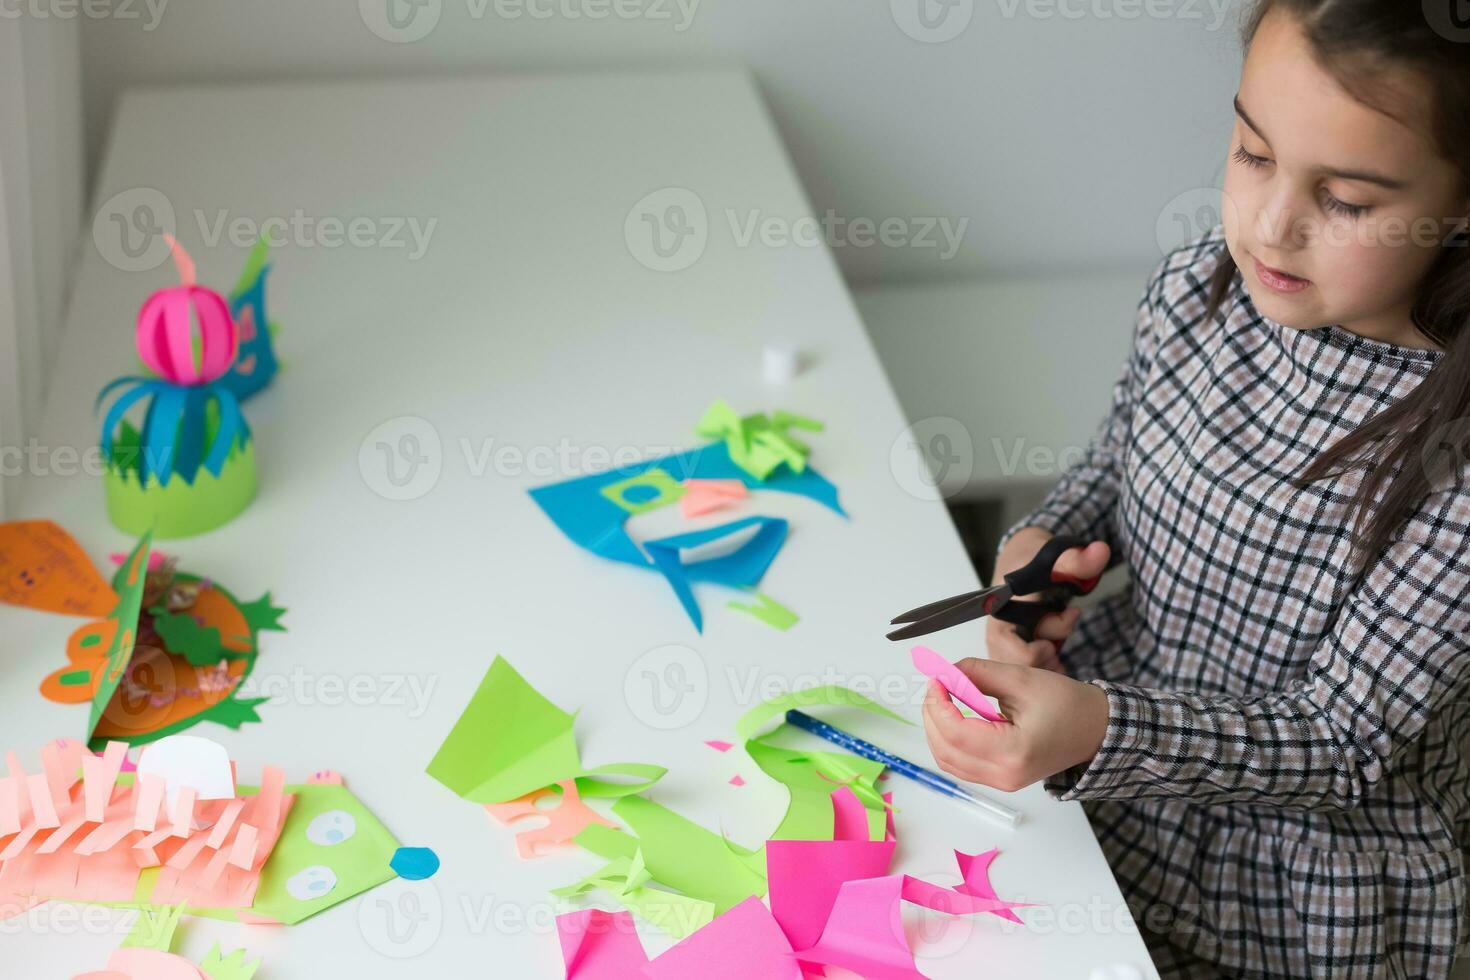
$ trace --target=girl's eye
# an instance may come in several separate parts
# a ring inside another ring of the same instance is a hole
[[[1359,217],[1368,210],[1367,206],[1349,204],[1338,199],[1324,189],[1323,194],[1323,207],[1329,212],[1351,218]]]
[[[1269,161],[1264,157],[1253,154],[1246,150],[1242,144],[1236,146],[1236,148],[1232,156],[1236,161],[1244,165],[1254,168],[1258,168],[1266,166]]]

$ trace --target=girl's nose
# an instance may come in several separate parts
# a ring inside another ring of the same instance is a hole
[[[1256,213],[1256,237],[1258,242],[1265,246],[1286,250],[1301,248],[1308,232],[1302,225],[1302,210],[1293,199],[1292,189],[1283,186],[1270,192],[1263,205]]]

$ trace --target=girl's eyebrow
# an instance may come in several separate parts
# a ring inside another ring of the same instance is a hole
[[[1405,181],[1397,179],[1372,171],[1354,170],[1325,167],[1319,169],[1322,173],[1342,179],[1372,183],[1391,190],[1403,189],[1406,185]],[[1233,99],[1234,110],[1243,122],[1265,142],[1269,145],[1270,141],[1245,111],[1238,94]]]

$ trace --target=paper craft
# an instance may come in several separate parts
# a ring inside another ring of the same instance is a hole
[[[218,583],[176,569],[173,560],[153,563],[150,538],[146,534],[117,570],[111,591],[117,598],[109,618],[82,625],[69,637],[65,664],[41,682],[42,696],[61,703],[91,703],[86,739],[93,745],[113,738],[139,744],[165,737],[207,720],[234,728],[260,719],[255,708],[267,699],[240,699],[234,695],[252,671],[258,654],[258,636],[264,630],[282,630],[279,620],[284,610],[272,605],[270,594],[245,604]]]
[[[702,632],[702,614],[692,590],[692,581],[711,581],[734,587],[750,587],[758,583],[784,542],[788,525],[784,519],[768,517],[751,517],[715,527],[644,542],[644,547],[655,568],[664,575],[696,627]],[[735,535],[750,527],[758,529],[738,550],[720,556],[685,563],[681,553]]]
[[[679,499],[681,510],[684,517],[691,518],[704,515],[718,509],[728,507],[748,496],[748,491],[744,483],[738,480],[708,480],[690,479],[683,482],[684,493]]]
[[[784,538],[785,522],[774,518],[751,518],[707,530],[701,544],[732,535],[760,522],[763,531],[737,551],[717,563],[676,561],[670,551],[695,546],[678,543],[679,536],[644,543],[647,553],[627,534],[624,523],[631,514],[673,504],[689,494],[679,481],[724,481],[805,496],[841,515],[836,488],[811,467],[773,473],[763,482],[735,465],[726,442],[719,442],[604,473],[564,481],[530,490],[532,498],[572,542],[606,559],[662,572],[698,628],[703,626],[689,583],[706,580],[743,588],[755,586]],[[656,560],[653,553],[662,548],[661,560]]]
[[[117,604],[118,596],[93,566],[74,539],[58,525],[48,520],[0,523],[0,602],[56,613],[94,617],[106,617]]]
[[[613,806],[613,814],[624,822],[636,839],[652,879],[685,895],[712,903],[717,914],[721,914],[747,898],[762,895],[766,892],[764,855],[759,851],[750,851],[666,808],[642,796],[626,796]],[[580,834],[577,843],[587,845]]]
[[[800,620],[794,612],[762,593],[755,593],[755,603],[745,603],[734,601],[727,602],[727,607],[739,611],[746,612],[776,629],[783,631],[788,630]]]
[[[553,895],[566,898],[581,895],[593,889],[600,889],[626,907],[672,936],[679,937],[687,936],[707,925],[714,918],[715,908],[710,902],[657,887],[644,862],[642,852],[636,848],[630,857],[614,857],[607,865],[580,881],[552,891]]]
[[[651,961],[642,973],[649,980],[685,980],[696,977],[706,980],[746,980],[757,977],[763,980],[801,980],[802,972],[787,940],[770,912],[758,899],[750,898],[738,904],[707,925]]]
[[[516,837],[517,852],[522,859],[541,857],[559,847],[572,845],[576,837],[591,823],[611,827],[616,826],[581,801],[574,778],[558,781],[556,788],[545,787],[506,803],[484,805],[487,813],[505,826],[525,825],[538,820],[543,821],[520,831]],[[539,801],[559,797],[559,803],[553,808],[541,808]]]
[[[930,648],[923,646],[914,646],[911,652],[912,662],[920,672],[938,681],[951,696],[986,720],[994,722],[1009,722],[965,673],[954,664]]]
[[[465,709],[426,769],[429,774],[463,799],[479,803],[502,803],[569,779],[575,779],[580,796],[614,797],[643,791],[667,772],[663,767],[632,763],[607,765],[591,769],[583,768],[573,732],[573,716],[559,709],[530,686],[504,658],[497,656]],[[633,782],[616,781],[604,777],[619,777]]]
[[[153,293],[139,312],[135,337],[138,353],[153,376],[125,376],[106,385],[97,397],[97,407],[116,395],[103,420],[101,442],[109,518],[123,531],[140,535],[150,531],[162,539],[196,535],[225,523],[241,512],[254,496],[256,485],[253,441],[233,388],[222,381],[236,363],[240,336],[226,300],[218,293],[195,283],[193,263],[170,236],[182,284]],[[144,407],[141,428],[127,422],[127,414],[135,405]]]
[[[229,388],[242,403],[267,386],[273,378],[278,368],[273,341],[279,327],[268,319],[265,300],[265,280],[270,267],[266,260],[269,248],[268,243],[261,238],[248,256],[246,265],[230,295],[229,306],[239,337],[238,353],[228,373],[221,378],[221,384]]]
[[[791,435],[791,430],[823,431],[824,425],[818,421],[782,411],[770,416],[760,413],[740,417],[724,400],[718,400],[710,407],[696,427],[696,432],[703,436],[724,439],[732,462],[743,471],[758,480],[765,481],[783,464],[798,475],[805,470],[811,448]]]
[[[638,980],[648,960],[634,927],[631,915],[626,911],[609,912],[598,909],[587,909],[557,916],[556,925],[564,962],[566,980]]]
[[[172,952],[177,926],[185,907],[181,904],[164,910],[142,909],[131,931],[120,948],[111,954],[105,970],[80,974],[73,980],[251,980],[259,966],[259,959],[246,963],[244,950],[237,950],[225,957],[217,943],[199,966]]]
[[[152,743],[143,753],[135,770],[138,779],[154,778],[162,781],[166,788],[166,806],[171,813],[177,805],[182,792],[191,790],[194,799],[199,801],[233,799],[235,795],[233,766],[223,746],[204,738],[176,734]]]
[[[881,840],[886,821],[884,805],[875,785],[884,765],[848,753],[798,750],[776,745],[765,739],[754,739],[745,744],[746,751],[765,774],[783,784],[789,792],[790,800],[786,813],[770,835],[773,840],[831,840],[834,832],[830,795],[835,788],[846,786],[861,795],[860,803],[864,808],[871,838]]]

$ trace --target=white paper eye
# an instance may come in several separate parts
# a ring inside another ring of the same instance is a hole
[[[335,873],[328,867],[318,865],[309,867],[289,878],[286,883],[286,890],[291,897],[299,901],[308,901],[319,898],[327,894],[335,887],[337,880]]]
[[[338,844],[352,837],[355,832],[355,820],[351,814],[341,810],[331,810],[318,815],[308,825],[306,832],[307,839],[315,844],[326,846]]]

